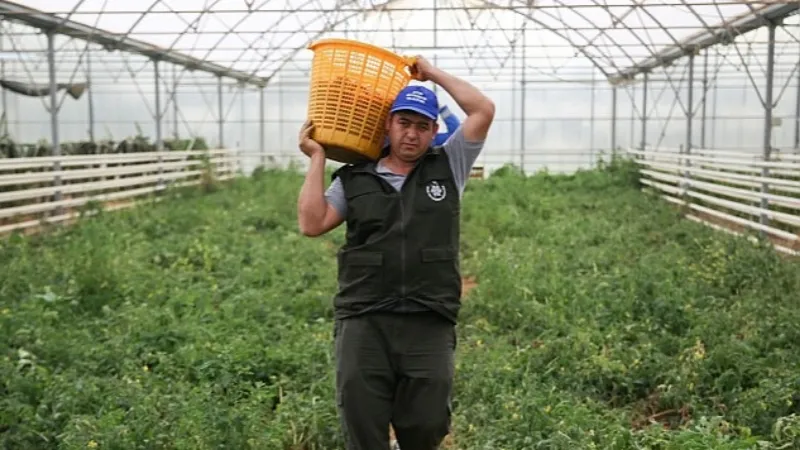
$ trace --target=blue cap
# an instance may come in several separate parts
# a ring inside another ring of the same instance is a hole
[[[435,121],[438,117],[439,109],[438,99],[433,91],[423,86],[415,85],[410,85],[401,90],[397,96],[391,108],[390,113],[392,113],[403,110],[412,111],[423,115]]]

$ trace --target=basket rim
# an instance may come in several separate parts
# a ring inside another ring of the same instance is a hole
[[[307,48],[313,52],[318,47],[324,45],[332,45],[341,44],[359,47],[363,49],[371,50],[380,53],[384,56],[390,57],[398,60],[405,66],[410,66],[408,57],[405,57],[389,50],[385,48],[366,43],[361,41],[341,38],[324,38],[311,42]]]

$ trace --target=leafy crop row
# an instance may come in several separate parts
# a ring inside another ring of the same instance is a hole
[[[769,250],[681,219],[672,207],[639,191],[629,165],[614,164],[601,170],[566,176],[543,174],[524,178],[508,168],[469,186],[463,199],[463,271],[478,284],[466,297],[459,333],[454,431],[446,446],[453,449],[726,449],[784,449],[800,447],[800,267]],[[301,174],[265,170],[210,194],[188,189],[153,207],[103,214],[46,237],[0,240],[0,448],[75,449],[342,449],[333,397],[331,297],[335,286],[335,250],[342,241],[342,229],[320,239],[307,239],[297,234],[295,207]]]
[[[138,134],[118,141],[112,139],[95,141],[61,142],[60,147],[60,155],[114,154],[127,153],[154,152],[158,150],[155,141],[139,133]],[[16,158],[53,156],[53,150],[50,142],[44,139],[36,143],[24,143],[16,142],[8,136],[0,136],[0,158]],[[203,150],[208,149],[205,139],[201,137],[189,139],[167,138],[163,139],[163,149],[169,151]]]

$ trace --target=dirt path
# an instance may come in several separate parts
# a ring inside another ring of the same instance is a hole
[[[478,286],[477,282],[476,282],[475,278],[470,276],[471,277],[462,277],[462,298],[466,296],[471,290]]]

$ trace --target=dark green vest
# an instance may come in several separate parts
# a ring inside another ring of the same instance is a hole
[[[339,289],[334,300],[337,317],[345,317],[365,312],[380,311],[409,312],[434,310],[455,323],[460,309],[461,283],[459,260],[460,218],[460,199],[447,156],[440,148],[431,148],[408,175],[400,193],[376,172],[374,163],[343,166],[333,174],[341,179],[347,203],[346,242],[338,254],[338,275]]]

